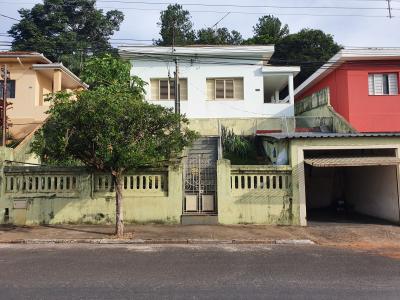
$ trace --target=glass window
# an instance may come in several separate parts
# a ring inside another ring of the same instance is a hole
[[[15,80],[7,80],[7,98],[15,98],[16,90],[15,92],[16,87]],[[4,97],[3,96],[3,91],[4,81],[0,81],[0,98]]]

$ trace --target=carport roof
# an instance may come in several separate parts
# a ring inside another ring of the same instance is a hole
[[[364,157],[340,157],[310,158],[304,159],[305,163],[310,165],[314,167],[342,167],[363,166],[387,166],[396,165],[400,164],[400,158],[392,157],[368,157],[362,156]]]
[[[400,137],[400,133],[394,132],[396,133],[333,133],[311,132],[296,132],[288,133],[280,132],[278,133],[257,133],[257,136],[271,137],[277,139],[307,139],[314,138],[312,139],[325,138],[347,138],[368,137]]]

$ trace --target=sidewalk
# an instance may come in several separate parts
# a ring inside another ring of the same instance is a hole
[[[400,258],[400,226],[392,225],[352,224],[318,223],[308,227],[285,226],[243,225],[226,226],[218,225],[193,225],[189,226],[175,225],[125,225],[125,239],[117,240],[113,237],[114,226],[92,225],[53,225],[29,227],[0,226],[0,243],[42,243],[53,242],[76,243],[80,242],[103,243],[169,243],[173,244],[192,243],[289,243],[310,244],[310,240],[318,245],[361,249],[388,249]]]

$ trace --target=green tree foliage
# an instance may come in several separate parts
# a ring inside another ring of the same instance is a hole
[[[243,38],[239,32],[234,30],[230,31],[226,27],[216,29],[209,27],[208,28],[200,29],[197,34],[196,44],[211,45],[239,45],[243,42]]]
[[[44,0],[43,3],[34,5],[32,9],[23,9],[19,10],[21,20],[16,24],[12,26],[8,33],[13,37],[12,46],[12,50],[36,51],[42,53],[52,61],[61,61],[72,70],[77,73],[81,70],[82,64],[88,55],[96,55],[113,50],[108,40],[119,27],[124,18],[123,13],[116,10],[109,11],[104,14],[102,10],[95,7],[96,0]]]
[[[161,12],[160,17],[160,22],[157,24],[161,27],[160,31],[161,39],[157,40],[156,44],[160,46],[170,46],[174,43],[178,46],[182,46],[194,43],[196,35],[193,29],[193,25],[189,11],[183,9],[181,5],[177,4],[169,4],[167,9]]]
[[[271,60],[271,63],[281,65],[297,65],[301,66],[301,72],[295,79],[295,86],[299,85],[341,49],[342,47],[335,42],[333,36],[320,30],[308,29],[304,29],[297,33],[288,35],[278,41],[275,46],[275,52]]]
[[[271,44],[275,44],[285,37],[289,34],[289,28],[287,24],[283,25],[279,18],[275,17],[271,15],[267,15],[260,18],[259,19],[257,24],[253,28],[254,36],[243,43],[248,44],[260,44],[264,45]]]
[[[126,62],[108,56],[101,58],[91,58],[83,71],[82,77],[92,85],[91,89],[72,94],[61,92],[50,96],[51,105],[48,118],[42,128],[36,132],[34,141],[32,145],[32,151],[40,157],[44,163],[61,165],[72,162],[77,162],[86,166],[90,169],[109,173],[112,177],[116,194],[116,234],[120,237],[123,233],[122,192],[123,176],[126,171],[146,166],[152,166],[164,163],[180,155],[182,149],[190,144],[196,136],[194,132],[187,129],[188,120],[183,116],[175,114],[172,110],[143,101],[143,82],[136,78],[130,78],[129,73],[130,65]],[[99,82],[99,76],[104,78]]]

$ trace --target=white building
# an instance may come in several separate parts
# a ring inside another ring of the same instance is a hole
[[[176,47],[173,53],[171,47],[138,46],[140,47],[121,47],[119,51],[122,58],[130,60],[132,65],[131,74],[139,77],[149,84],[146,87],[146,101],[174,108],[174,84],[175,60],[177,60],[179,67],[181,110],[189,119],[243,119],[289,117],[294,117],[294,105],[293,78],[300,72],[300,67],[270,66],[269,61],[274,52],[274,46],[222,46]],[[280,98],[279,93],[288,86],[289,96]]]

